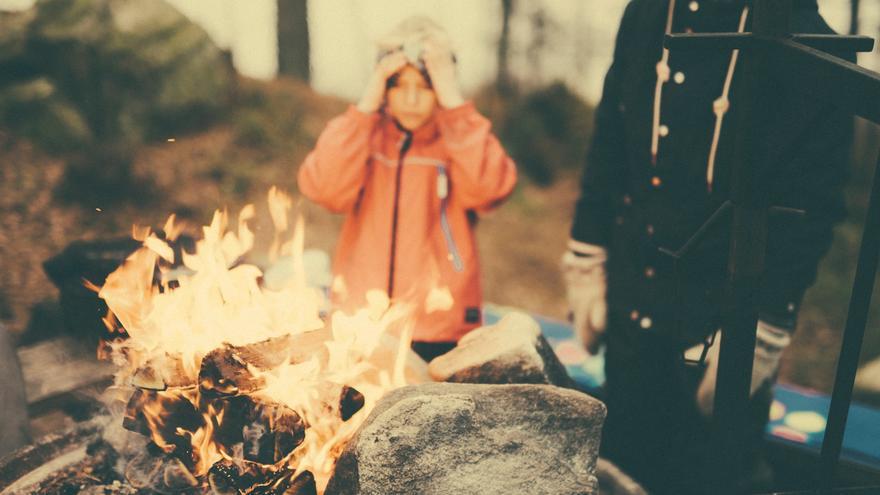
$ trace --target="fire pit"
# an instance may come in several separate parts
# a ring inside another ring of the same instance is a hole
[[[255,238],[249,227],[255,208],[244,208],[233,231],[225,213],[217,213],[193,252],[174,248],[180,231],[171,217],[160,235],[137,229],[135,237],[144,244],[97,289],[110,310],[105,322],[126,337],[106,343],[102,352],[118,366],[115,382],[105,393],[109,416],[19,451],[0,467],[2,495],[31,493],[285,495],[380,493],[393,477],[397,493],[419,493],[424,482],[438,493],[481,491],[486,479],[507,492],[520,492],[542,476],[549,493],[595,493],[598,484],[594,474],[604,408],[598,401],[563,387],[571,384],[531,317],[512,315],[495,326],[478,329],[432,369],[411,351],[406,305],[392,304],[383,293],[367,294],[368,306],[353,314],[326,313],[323,293],[305,283],[302,224],[289,228],[286,212],[293,202],[273,188],[268,205],[276,231],[269,256],[293,258],[291,275],[266,283],[262,270],[247,261]],[[527,383],[532,385],[475,385],[466,383]],[[435,379],[461,383],[418,385],[431,381]],[[397,459],[388,471],[387,455]]]

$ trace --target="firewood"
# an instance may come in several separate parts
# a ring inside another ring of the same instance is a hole
[[[217,427],[215,439],[229,452],[235,452],[235,445],[241,444],[244,459],[265,465],[275,464],[285,458],[303,442],[308,425],[295,411],[284,405],[256,397],[244,396],[237,396],[224,399],[222,422]]]
[[[326,342],[332,339],[332,333],[328,328],[295,334],[291,334],[243,346],[234,347],[244,361],[259,369],[263,370],[275,368],[287,361],[293,364],[303,362],[317,356],[323,361],[327,360]]]
[[[208,483],[214,495],[241,495],[241,490],[238,484],[238,473],[236,468],[231,462],[225,461],[219,461],[212,466],[208,473]]]
[[[151,399],[151,392],[139,389],[137,389],[130,398],[125,409],[122,426],[127,430],[150,437],[150,430],[149,425],[144,415],[143,408]]]
[[[294,478],[294,479],[287,491],[285,495],[317,495],[317,489],[315,479],[313,475],[310,471],[304,471]]]
[[[186,489],[194,487],[198,485],[198,481],[191,473],[181,460],[173,457],[167,457],[164,468],[162,480],[165,488],[175,492],[182,491]]]
[[[340,402],[339,409],[342,420],[347,421],[364,406],[365,400],[363,395],[359,391],[352,387],[347,386],[343,386],[340,396]]]
[[[192,468],[198,460],[197,455],[192,449],[192,434],[205,425],[203,416],[191,401],[194,390],[157,391],[136,389],[126,407],[122,426],[127,430],[142,434],[162,444],[162,450],[180,459],[188,468]],[[147,410],[154,411],[155,417],[149,421],[146,415]]]
[[[210,396],[231,396],[253,392],[265,386],[265,380],[261,377],[255,376],[248,367],[248,363],[240,355],[236,348],[228,345],[211,351],[203,358],[199,374],[199,386],[203,394]]]
[[[156,368],[150,365],[146,365],[136,371],[132,377],[131,382],[132,385],[140,389],[160,391],[165,390],[167,386],[160,373]]]
[[[225,460],[214,464],[208,472],[208,484],[214,495],[283,495],[291,493],[304,495],[311,492],[290,491],[296,483],[307,485],[307,479],[311,474],[302,473],[291,481],[294,472],[287,468],[278,469],[245,461],[235,463]]]
[[[254,484],[250,489],[246,491],[247,495],[284,495],[289,493],[293,471],[287,468],[284,468],[277,471],[269,471],[264,481]]]
[[[185,387],[193,385],[192,379],[188,377],[184,368],[183,363],[179,355],[166,355],[157,357],[150,360],[140,368],[136,370],[131,379],[131,384],[136,387],[151,390],[165,390],[168,388],[174,388]]]
[[[215,396],[227,396],[251,393],[265,386],[265,381],[262,377],[254,375],[251,370],[263,371],[275,368],[286,362],[299,363],[317,356],[323,360],[327,360],[327,352],[324,344],[331,336],[329,330],[324,329],[285,336],[243,346],[226,345],[212,351],[203,358],[199,374],[199,385],[204,393]]]
[[[163,492],[167,491],[177,492],[192,488],[198,485],[198,481],[180,459],[160,453],[145,452],[130,461],[126,466],[124,474],[127,481],[134,487],[140,489],[157,489]]]

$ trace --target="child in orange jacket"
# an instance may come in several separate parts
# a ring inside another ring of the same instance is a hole
[[[298,172],[298,184],[303,195],[346,218],[335,253],[333,299],[343,309],[352,310],[366,305],[365,294],[374,288],[387,292],[392,300],[409,302],[415,307],[413,346],[427,360],[450,349],[460,337],[481,323],[481,293],[478,256],[474,234],[476,213],[496,206],[510,194],[516,183],[516,167],[491,131],[491,123],[461,96],[456,79],[454,59],[446,33],[430,20],[410,17],[379,43],[380,56],[360,102],[329,122]]]

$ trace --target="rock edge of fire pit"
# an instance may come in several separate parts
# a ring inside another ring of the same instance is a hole
[[[382,399],[343,452],[325,495],[498,493],[597,494],[596,466],[602,426],[606,413],[605,404],[583,393],[550,385],[525,384],[497,385],[434,383],[400,388]]]
[[[465,335],[451,351],[432,360],[427,368],[434,381],[492,384],[548,384],[575,389],[575,384],[543,335],[537,321],[525,313],[513,312],[506,315],[497,323],[478,328]]]
[[[100,432],[107,422],[107,417],[99,417],[77,425],[73,428],[64,432],[50,434],[40,438],[30,445],[21,448],[0,459],[0,494],[32,493],[27,489],[33,488],[60,469],[80,461],[85,455],[85,446],[99,437]],[[45,473],[40,472],[43,468]]]

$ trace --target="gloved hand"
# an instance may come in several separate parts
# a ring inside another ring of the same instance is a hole
[[[562,257],[562,269],[566,285],[570,316],[576,335],[589,353],[596,355],[607,323],[607,313],[606,290],[607,286],[605,264],[607,257],[606,250],[602,247],[570,240],[568,244],[569,249]]]
[[[755,350],[750,391],[751,396],[765,383],[775,378],[778,369],[781,356],[785,348],[790,344],[791,338],[789,331],[759,320],[757,325]],[[697,405],[702,414],[710,418],[713,412],[719,351],[721,338],[719,331],[706,357],[706,370],[697,391],[696,398]],[[694,359],[698,357],[702,351],[703,343],[686,351],[685,358]]]

